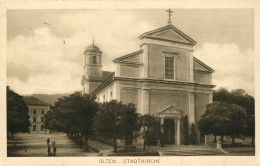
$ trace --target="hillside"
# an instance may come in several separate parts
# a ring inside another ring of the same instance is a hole
[[[43,101],[52,105],[52,106],[54,105],[56,101],[58,101],[57,99],[63,96],[69,96],[69,94],[54,94],[50,95],[46,94],[33,94],[30,96],[33,96]]]

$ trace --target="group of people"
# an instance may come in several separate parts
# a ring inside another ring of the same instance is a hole
[[[51,153],[50,139],[48,137],[47,141],[48,151],[47,149],[48,155],[49,157]],[[52,141],[52,143],[53,155],[56,156],[56,150],[55,141]]]

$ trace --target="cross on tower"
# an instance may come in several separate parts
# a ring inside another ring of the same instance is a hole
[[[170,8],[168,8],[170,9],[165,11],[169,13],[169,17],[168,24],[171,25],[172,24],[171,19],[171,18],[173,11],[172,12]]]

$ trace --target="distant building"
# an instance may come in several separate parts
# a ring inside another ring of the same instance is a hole
[[[35,133],[46,132],[44,125],[44,116],[49,110],[50,112],[50,104],[47,103],[36,98],[32,96],[23,96],[24,100],[28,108],[30,119],[30,124],[31,122],[30,130],[29,128],[30,133]]]
[[[189,126],[193,123],[197,126],[202,114],[206,111],[207,104],[211,103],[213,98],[213,88],[215,87],[212,83],[212,74],[214,70],[200,60],[193,56],[195,41],[174,26],[169,21],[168,25],[162,27],[145,33],[139,36],[140,50],[117,58],[113,61],[115,65],[115,72],[102,71],[102,52],[94,43],[86,48],[84,55],[85,59],[84,74],[81,82],[84,93],[96,95],[98,102],[107,102],[113,99],[127,103],[131,103],[135,104],[138,113],[143,114],[153,114],[161,119],[162,128],[165,138],[165,144],[181,144],[183,119],[187,114]],[[197,143],[204,142],[204,136],[197,131]]]

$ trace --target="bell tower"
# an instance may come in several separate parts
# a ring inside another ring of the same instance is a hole
[[[83,93],[91,94],[101,83],[103,79],[102,64],[102,52],[94,43],[94,39],[92,45],[88,46],[84,53],[84,74],[82,78],[82,82],[81,82],[83,89]]]

